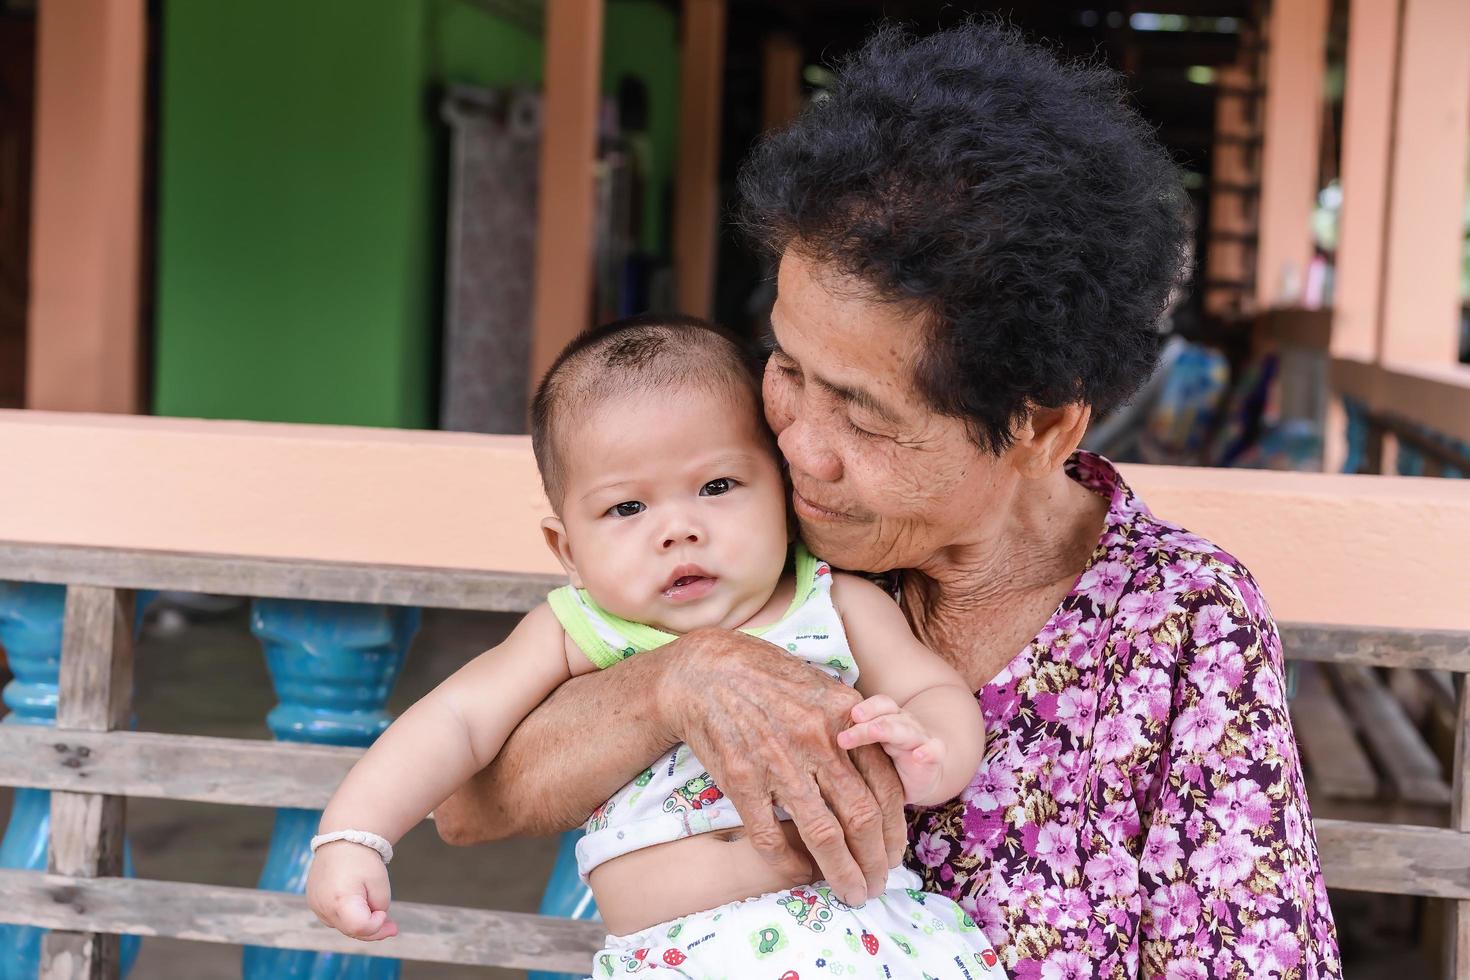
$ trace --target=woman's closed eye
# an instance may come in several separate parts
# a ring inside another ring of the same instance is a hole
[[[606,511],[606,516],[610,516],[624,518],[633,516],[646,510],[646,505],[639,501],[625,501],[614,505]]]
[[[879,433],[864,428],[856,423],[849,417],[844,415],[843,420],[847,429],[860,438],[867,439],[880,439],[886,437]]]

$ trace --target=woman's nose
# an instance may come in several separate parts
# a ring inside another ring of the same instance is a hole
[[[840,478],[842,471],[840,458],[821,437],[817,427],[805,417],[792,417],[788,424],[778,434],[778,446],[793,471],[822,482],[835,482]]]

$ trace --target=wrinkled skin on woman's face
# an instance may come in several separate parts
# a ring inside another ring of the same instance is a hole
[[[913,369],[928,335],[921,311],[876,299],[856,281],[836,275],[791,250],[781,260],[772,324],[775,346],[764,376],[765,412],[791,470],[794,510],[811,551],[843,568],[871,571],[922,567],[961,542],[984,540],[1004,518],[1019,480],[1009,452],[991,456],[974,445],[962,421],[935,413],[913,385]]]

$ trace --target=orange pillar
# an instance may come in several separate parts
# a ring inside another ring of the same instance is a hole
[[[1256,297],[1260,309],[1292,303],[1300,291],[1312,253],[1311,217],[1317,190],[1328,18],[1328,0],[1292,0],[1271,4],[1267,60]]]
[[[1456,360],[1460,273],[1464,244],[1463,220],[1470,135],[1470,4],[1463,0],[1404,0],[1391,167],[1379,351],[1383,362],[1452,362]]]
[[[1350,0],[1341,154],[1341,184],[1343,193],[1336,263],[1332,354],[1372,361],[1377,358],[1389,177],[1393,127],[1393,93],[1398,64],[1400,3],[1395,0]]]
[[[673,240],[677,305],[682,312],[703,316],[711,314],[718,228],[721,104],[725,45],[726,0],[684,0],[682,12],[678,154],[675,188]]]
[[[762,44],[763,67],[762,97],[763,101],[763,129],[770,130],[784,127],[800,113],[803,103],[801,84],[803,53],[795,38],[788,34],[779,32],[767,36]]]
[[[546,14],[543,127],[540,155],[531,362],[532,389],[567,342],[590,324],[592,313],[596,145],[598,127],[604,0],[548,0]]]
[[[142,411],[142,367],[140,335],[140,239],[146,36],[146,0],[68,0],[39,4],[37,44],[35,135],[32,200],[31,287],[27,342],[26,407],[53,410],[134,413]]]

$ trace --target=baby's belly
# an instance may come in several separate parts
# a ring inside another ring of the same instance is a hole
[[[810,877],[795,880],[782,875],[755,850],[741,828],[680,839],[631,852],[597,866],[589,876],[589,884],[609,934],[626,935],[678,917],[810,881]],[[781,828],[798,852],[807,855],[793,824],[782,821]]]

